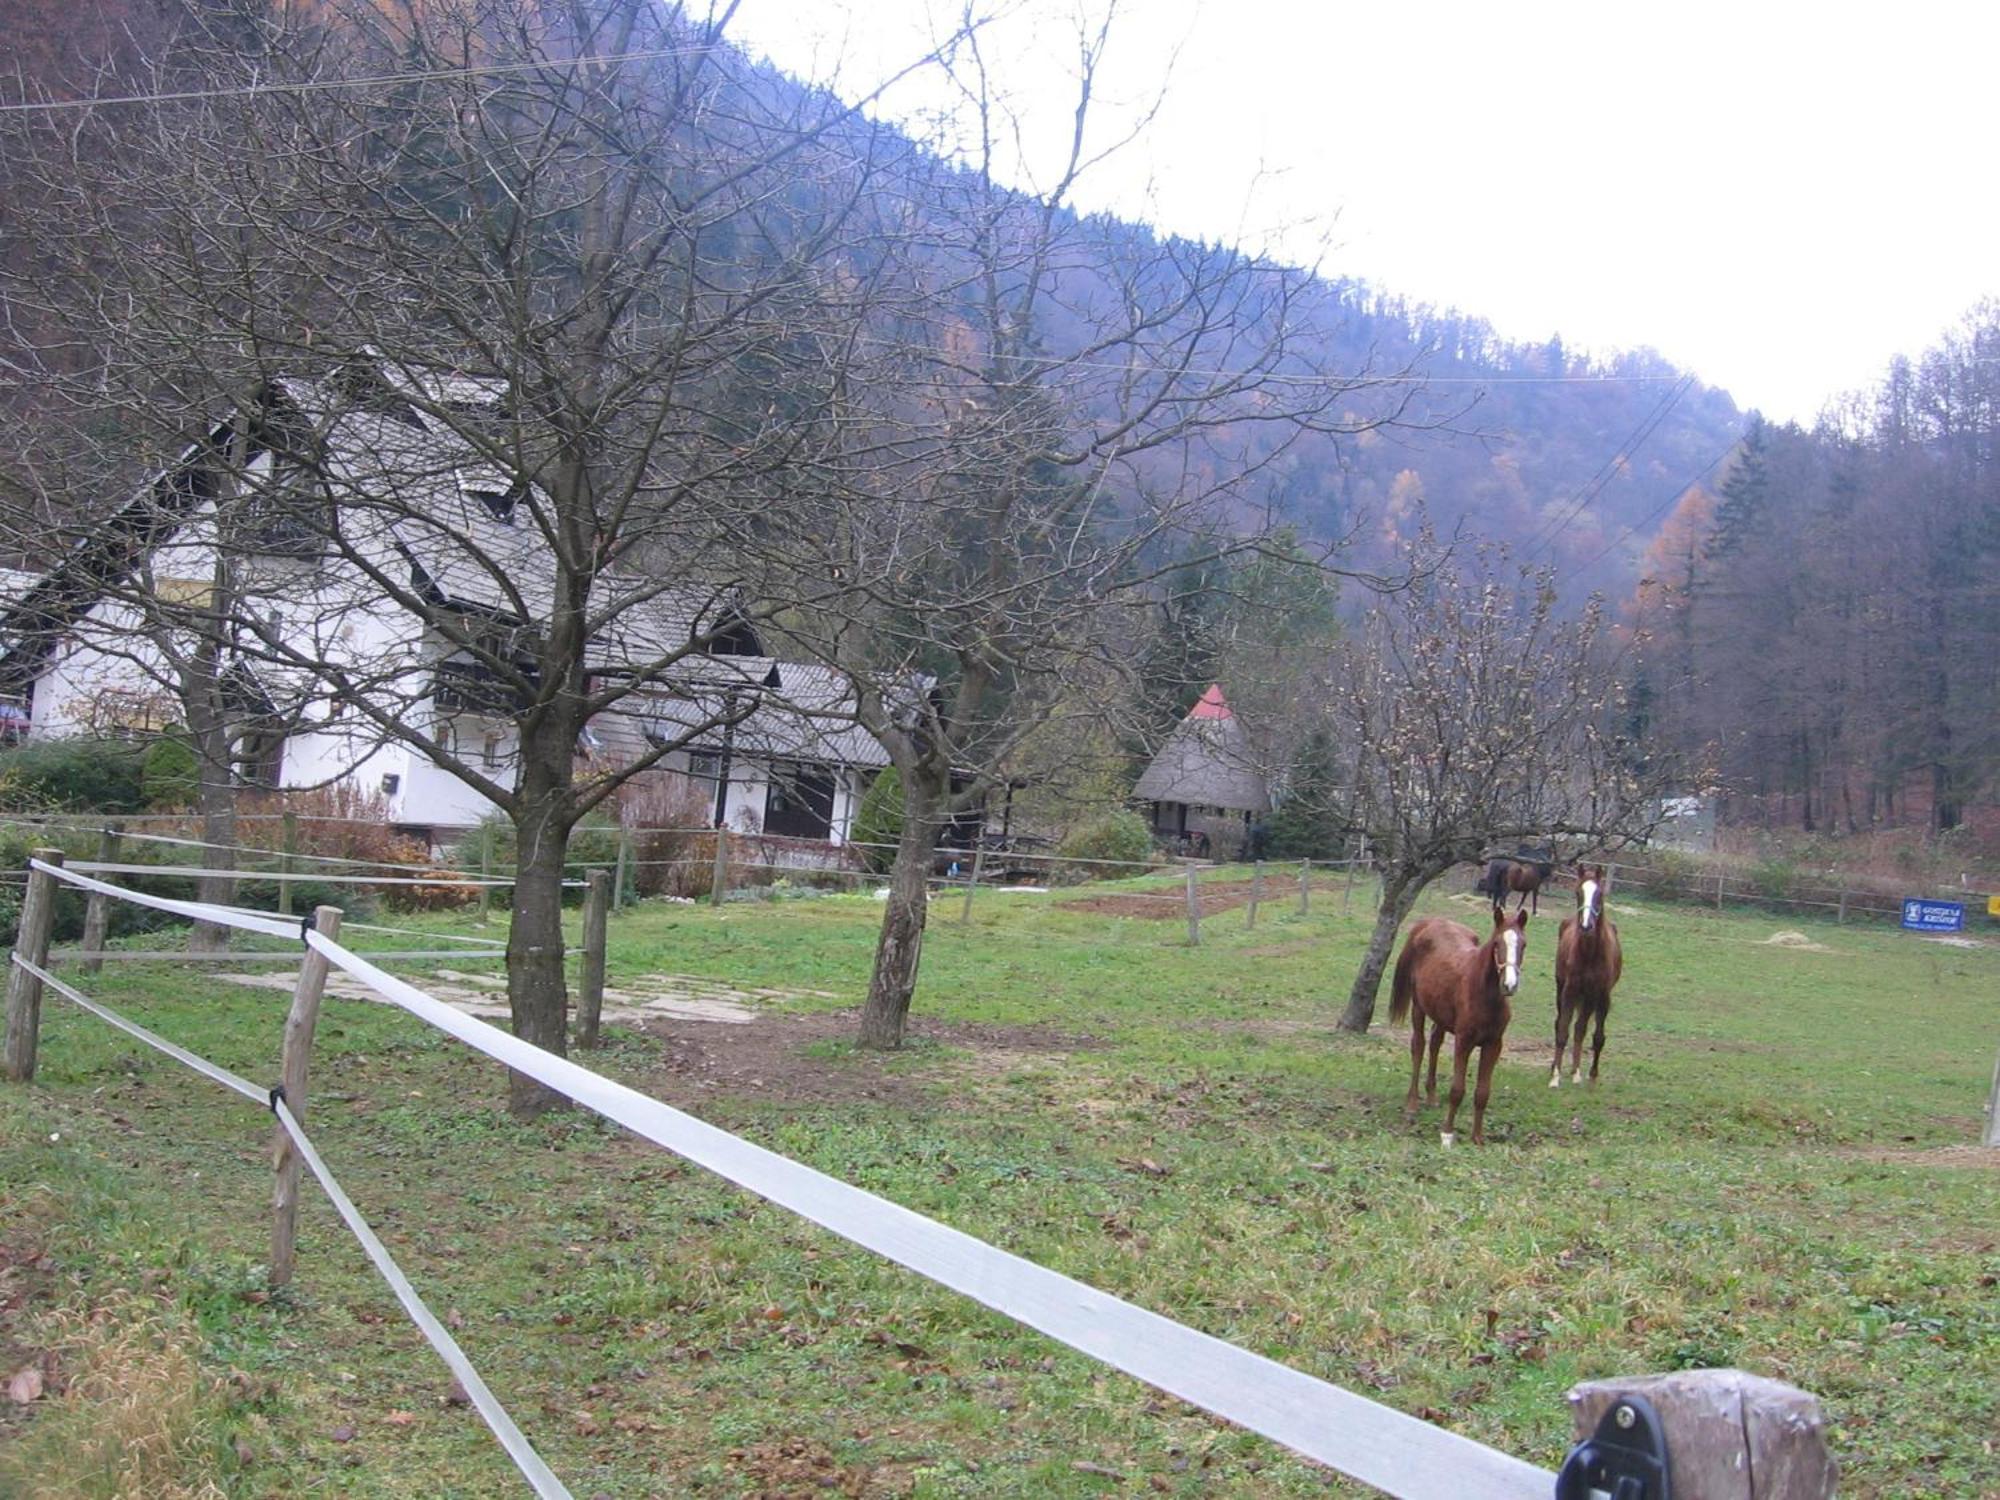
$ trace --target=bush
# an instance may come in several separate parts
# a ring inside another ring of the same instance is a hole
[[[494,813],[473,827],[452,847],[449,858],[452,871],[463,876],[478,876],[484,867],[500,878],[512,872],[517,862],[516,830],[512,821],[505,814]],[[614,869],[621,832],[617,822],[602,812],[592,812],[572,832],[566,853],[564,880],[580,883],[564,892],[564,901],[581,904],[584,895],[582,885],[590,868]],[[502,903],[511,897],[510,887],[492,887],[493,900]],[[474,888],[455,887],[465,892],[465,899],[474,899]],[[430,887],[399,887],[394,890],[421,891]]]
[[[73,738],[37,740],[0,752],[0,806],[12,811],[78,811],[137,812],[144,806],[143,775],[144,748],[130,741]]]
[[[171,733],[156,739],[144,754],[141,771],[141,788],[146,808],[153,810],[177,810],[189,807],[194,803],[199,787],[199,761],[185,737]]]
[[[1058,849],[1060,879],[1071,881],[1118,878],[1145,872],[1152,856],[1152,835],[1146,821],[1135,812],[1123,810],[1097,817],[1076,827],[1064,838]]]
[[[634,895],[698,898],[709,894],[713,876],[714,833],[708,828],[714,811],[714,790],[677,771],[646,772],[625,785],[618,794],[621,819],[632,834],[631,890]]]
[[[1761,861],[1751,870],[1751,882],[1758,894],[1770,900],[1781,901],[1796,899],[1800,872],[1793,863],[1783,857],[1771,857]]]
[[[894,863],[896,847],[902,835],[904,806],[899,774],[893,766],[879,772],[869,787],[854,821],[851,838],[871,872],[881,874],[888,872]]]

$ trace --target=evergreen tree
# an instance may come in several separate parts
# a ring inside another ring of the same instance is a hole
[[[1329,859],[1339,857],[1346,820],[1334,741],[1326,731],[1317,729],[1307,737],[1291,769],[1282,801],[1268,821],[1268,855],[1280,859]]]
[[[1723,482],[1708,554],[1712,557],[1724,557],[1740,551],[1747,539],[1763,527],[1769,509],[1771,488],[1768,464],[1769,437],[1767,425],[1760,416],[1753,415],[1728,478]]]

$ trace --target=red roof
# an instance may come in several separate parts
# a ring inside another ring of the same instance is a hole
[[[1219,684],[1211,684],[1187,715],[1187,719],[1208,719],[1225,720],[1233,717],[1233,713],[1226,701]]]

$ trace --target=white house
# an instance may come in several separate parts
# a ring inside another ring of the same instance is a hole
[[[266,392],[254,417],[219,424],[43,575],[0,570],[0,737],[151,732],[180,721],[175,664],[188,646],[118,596],[139,576],[156,597],[199,607],[224,577],[250,627],[221,671],[232,713],[234,771],[245,783],[287,789],[345,784],[382,798],[393,824],[445,839],[493,811],[486,797],[385,727],[384,716],[416,726],[500,787],[512,785],[517,757],[513,691],[484,661],[436,632],[406,600],[452,611],[494,656],[552,615],[553,558],[534,506],[453,427],[424,413],[447,406],[464,426],[505,400],[498,382],[448,375],[425,384],[416,403],[393,371],[366,365],[321,382],[281,381]],[[708,821],[744,831],[843,841],[867,781],[888,757],[855,723],[846,686],[824,667],[772,660],[747,622],[731,621],[727,600],[604,570],[634,601],[590,645],[589,667],[596,681],[638,674],[647,663],[703,634],[714,636],[706,652],[686,658],[592,722],[577,750],[584,760],[629,759],[722,717],[737,719],[665,758],[662,767],[716,787]],[[218,573],[218,501],[233,498],[231,568]],[[343,543],[330,550],[299,515],[321,503]],[[285,461],[304,440],[323,456],[308,475]],[[311,667],[332,663],[349,679],[341,692]]]

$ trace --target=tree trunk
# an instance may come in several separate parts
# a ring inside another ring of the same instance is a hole
[[[1383,891],[1376,921],[1362,966],[1354,981],[1347,1004],[1337,1023],[1339,1029],[1357,1033],[1365,1032],[1372,1021],[1380,983],[1401,924],[1431,877],[1385,870]]]
[[[868,1050],[893,1051],[902,1045],[905,1022],[914,992],[928,910],[928,881],[937,841],[944,824],[945,788],[940,777],[925,770],[904,776],[904,820],[894,862],[868,995],[862,1013],[857,1043]]]
[[[511,1026],[516,1036],[558,1056],[566,1055],[567,1000],[562,923],[562,884],[568,832],[560,794],[546,788],[533,795],[524,790],[516,816],[517,866],[507,950]],[[567,1105],[567,1097],[517,1072],[510,1074],[510,1112],[518,1118],[531,1118]]]
[[[210,661],[203,664],[211,669],[205,682],[198,682],[188,697],[189,734],[197,768],[197,807],[201,820],[201,839],[211,847],[199,851],[201,866],[219,869],[234,869],[238,858],[231,847],[236,844],[236,789],[233,783],[229,737]],[[229,951],[232,929],[222,924],[197,921],[189,934],[189,953],[219,953]],[[233,875],[197,876],[196,900],[226,907],[236,901],[237,881]]]

